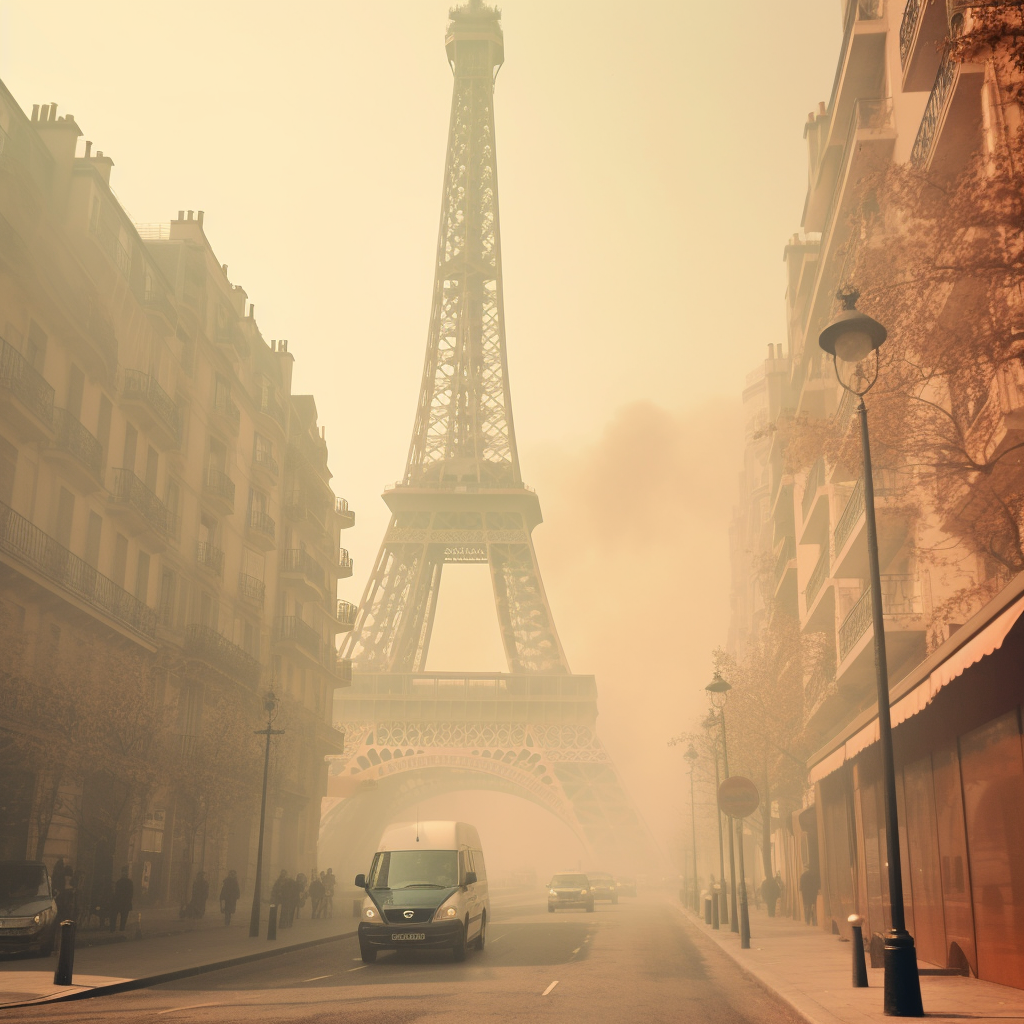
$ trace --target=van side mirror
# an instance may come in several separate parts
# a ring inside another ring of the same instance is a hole
[[[360,873],[355,876],[354,883],[356,887],[361,888],[366,888],[366,878],[365,874]]]
[[[478,880],[476,871],[470,871],[466,873],[465,880],[465,885],[469,885],[477,883]]]

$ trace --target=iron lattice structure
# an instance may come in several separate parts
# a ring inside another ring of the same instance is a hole
[[[595,852],[621,848],[623,834],[649,851],[645,834],[594,731],[596,700],[593,676],[572,676],[555,628],[530,535],[541,519],[538,497],[523,484],[516,445],[506,359],[493,99],[496,73],[505,58],[499,12],[476,0],[452,10],[445,44],[454,79],[430,322],[420,393],[404,478],[383,496],[393,514],[344,652],[353,664],[353,686],[338,694],[337,715],[347,735],[347,751],[332,767],[337,794],[376,795],[381,817],[429,794],[455,788],[500,788],[533,799],[567,822]],[[424,674],[443,566],[451,561],[488,564],[508,671],[507,676]],[[358,800],[347,799],[327,817],[351,835]]]

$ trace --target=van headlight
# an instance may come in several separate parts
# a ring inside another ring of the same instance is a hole
[[[549,895],[557,896],[558,894],[556,890],[554,889],[549,889]]]
[[[366,907],[363,912],[363,916],[367,919],[377,919],[377,914],[376,910],[372,907]]]
[[[581,891],[581,895],[586,895],[588,894],[588,890],[586,889],[582,889]]]
[[[38,926],[43,926],[49,923],[54,917],[56,912],[51,908],[47,908],[34,916],[33,923]]]
[[[458,917],[458,910],[454,905],[448,904],[443,904],[436,912],[433,919],[435,921],[449,921]]]

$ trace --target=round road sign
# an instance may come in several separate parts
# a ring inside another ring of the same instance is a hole
[[[743,818],[751,814],[758,808],[760,801],[759,793],[754,783],[746,777],[734,776],[724,780],[720,785],[718,792],[718,803],[722,812],[733,818]]]

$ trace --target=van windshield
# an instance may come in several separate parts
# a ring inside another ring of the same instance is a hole
[[[51,894],[46,869],[41,863],[27,862],[0,862],[0,903],[8,903],[35,898],[48,898]]]
[[[419,887],[432,888],[447,888],[459,885],[458,851],[413,850],[409,851],[389,851],[376,854],[370,874],[369,887],[373,889],[398,889]]]

